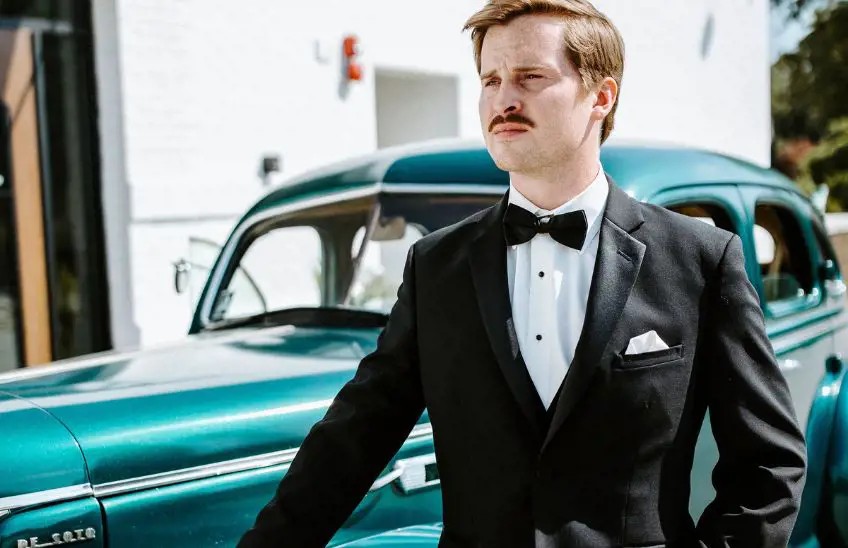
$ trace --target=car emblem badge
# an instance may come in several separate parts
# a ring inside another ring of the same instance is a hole
[[[71,531],[65,531],[61,533],[52,533],[50,542],[42,541],[37,537],[31,537],[28,539],[21,539],[17,540],[17,548],[38,548],[90,541],[96,539],[96,530],[93,528],[87,528],[85,529],[78,529]]]

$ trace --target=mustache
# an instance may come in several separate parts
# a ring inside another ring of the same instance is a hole
[[[490,123],[488,130],[490,134],[497,125],[505,123],[513,123],[526,125],[531,128],[535,128],[535,124],[532,121],[518,113],[511,113],[505,116],[497,115]]]

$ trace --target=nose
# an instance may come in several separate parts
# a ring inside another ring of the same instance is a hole
[[[515,112],[520,112],[523,107],[519,91],[516,86],[507,81],[501,83],[496,93],[492,106],[496,113],[502,115]]]

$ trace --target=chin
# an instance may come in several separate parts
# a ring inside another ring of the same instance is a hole
[[[518,146],[513,146],[517,143],[489,142],[487,146],[489,153],[497,167],[502,170],[510,172],[519,171],[528,159],[528,154]]]

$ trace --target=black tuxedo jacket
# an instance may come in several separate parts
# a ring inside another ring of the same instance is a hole
[[[324,418],[313,427],[272,499],[239,546],[323,547],[356,506],[403,442],[426,406],[431,421],[442,492],[444,521],[440,547],[533,547],[535,529],[546,534],[546,545],[561,547],[650,546],[785,547],[796,516],[805,471],[805,448],[785,383],[768,340],[757,296],[746,275],[739,236],[653,205],[637,202],[610,181],[584,327],[552,414],[547,417],[524,364],[512,329],[502,218],[508,200],[420,240],[411,248],[397,302],[374,352],[363,359],[353,379],[342,388]],[[707,409],[721,457],[712,477],[718,494],[696,525],[688,513],[689,481],[695,443]],[[629,339],[654,328],[669,349],[625,356]]]

